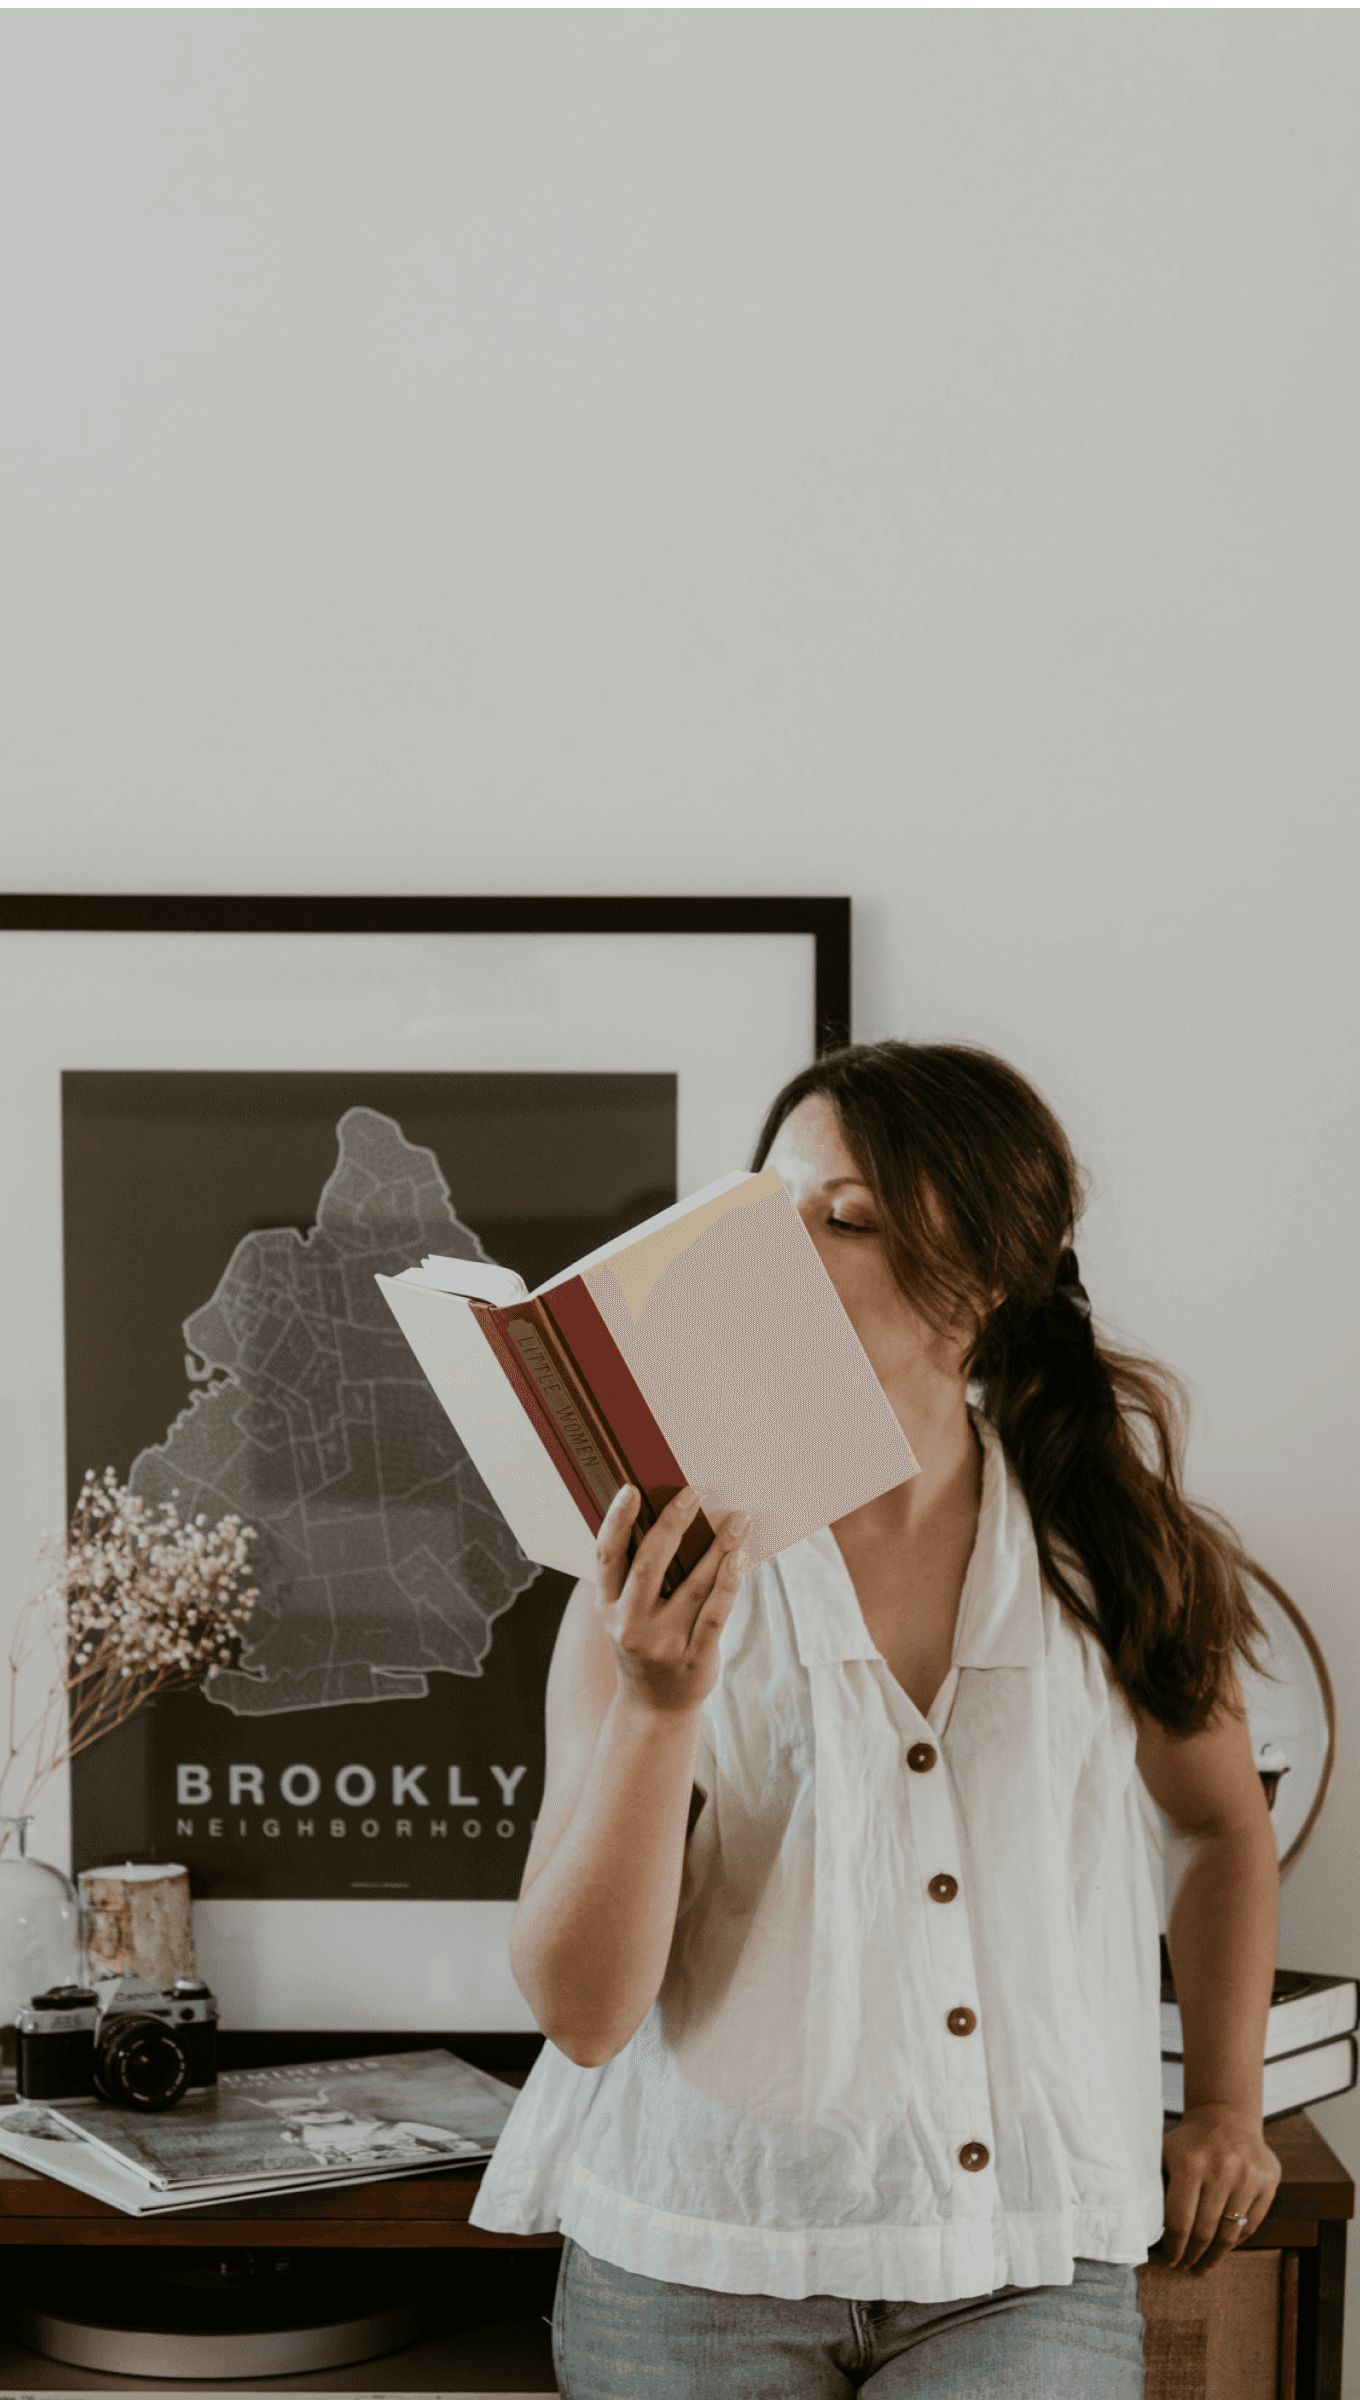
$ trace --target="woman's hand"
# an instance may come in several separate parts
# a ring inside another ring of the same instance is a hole
[[[1217,2104],[1203,2104],[1190,2109],[1163,2136],[1164,2171],[1168,2178],[1164,2204],[1164,2231],[1158,2257],[1201,2276],[1256,2231],[1273,2202],[1282,2172],[1280,2161],[1264,2142],[1261,2122],[1244,2111]],[[1226,2212],[1247,2216],[1245,2224],[1223,2222]]]
[[[717,1680],[719,1636],[733,1605],[743,1565],[738,1549],[751,1520],[737,1513],[726,1519],[702,1558],[668,1598],[661,1595],[661,1581],[698,1506],[698,1497],[688,1486],[673,1498],[640,1542],[630,1568],[627,1557],[629,1538],[641,1504],[638,1489],[626,1484],[615,1497],[597,1538],[595,1603],[613,1651],[619,1690],[627,1704],[658,1715],[697,1710]]]

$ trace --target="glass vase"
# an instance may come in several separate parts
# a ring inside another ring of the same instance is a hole
[[[54,1984],[79,1982],[83,1968],[81,1913],[78,1893],[66,1876],[53,1866],[27,1854],[27,1834],[33,1818],[0,1816],[0,2033],[12,2034],[17,2009]],[[7,2053],[12,2047],[12,2040],[3,2045]]]

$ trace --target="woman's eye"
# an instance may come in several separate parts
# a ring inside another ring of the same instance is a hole
[[[833,1216],[826,1221],[830,1227],[840,1233],[857,1234],[872,1234],[876,1228],[871,1224],[837,1218]]]

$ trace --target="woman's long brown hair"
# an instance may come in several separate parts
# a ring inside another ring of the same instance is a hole
[[[767,1113],[752,1164],[760,1168],[786,1115],[806,1096],[818,1092],[834,1106],[847,1149],[875,1199],[895,1280],[923,1317],[941,1332],[968,1336],[967,1364],[1026,1496],[1045,1581],[1074,1618],[1100,1640],[1128,1699],[1174,1735],[1202,1730],[1231,1699],[1224,1675],[1234,1650],[1256,1668],[1267,1635],[1246,1594],[1247,1555],[1226,1519],[1186,1498],[1181,1482],[1189,1411],[1185,1385],[1166,1365],[1108,1346],[1067,1292],[1075,1271],[1069,1249],[1085,1198],[1084,1181],[1064,1132],[1039,1094],[1008,1063],[977,1047],[885,1041],[827,1052],[783,1087]]]

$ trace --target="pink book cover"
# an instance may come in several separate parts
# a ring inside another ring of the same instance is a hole
[[[589,1297],[711,1523],[737,1507],[752,1513],[745,1558],[754,1566],[918,1473],[917,1462],[800,1218],[774,1169],[768,1169],[671,1222],[610,1247],[612,1253],[542,1288],[541,1298],[551,1310],[555,1290],[570,1284]]]

